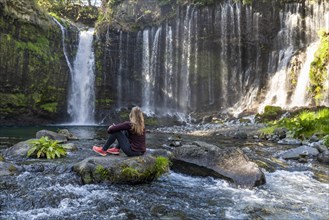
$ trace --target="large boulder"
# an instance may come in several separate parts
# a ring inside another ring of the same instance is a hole
[[[82,182],[86,184],[103,182],[116,183],[135,184],[148,183],[154,180],[164,173],[169,169],[169,159],[165,157],[155,157],[149,154],[147,154],[142,156],[136,157],[116,156],[112,157],[99,157],[101,156],[87,158],[73,166],[73,170],[79,175],[81,176]]]
[[[248,158],[240,149],[232,147],[222,149],[216,146],[202,142],[194,142],[190,145],[186,145],[176,148],[173,152],[174,156],[172,169],[174,170],[192,175],[205,176],[211,176],[228,180],[239,186],[249,187],[258,186],[266,183],[265,176],[258,166],[258,165],[248,159]]]
[[[30,149],[32,146],[31,142],[36,140],[38,139],[27,139],[29,140],[22,141],[17,143],[4,151],[4,155],[7,159],[8,158],[19,160],[26,159],[27,157],[27,153]],[[75,144],[71,143],[67,143],[65,144],[61,144],[66,151],[74,151],[78,150]]]
[[[22,158],[26,158],[27,157],[27,153],[31,146],[30,142],[37,139],[30,139],[28,140],[19,142],[11,147],[5,150],[4,152],[4,156],[10,158],[18,159],[18,160]]]

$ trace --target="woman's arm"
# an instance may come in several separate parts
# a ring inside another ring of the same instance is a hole
[[[117,132],[123,130],[129,130],[131,129],[131,125],[130,121],[125,121],[127,122],[120,123],[116,125],[114,125],[114,124],[108,127],[107,131],[108,133],[112,133]]]

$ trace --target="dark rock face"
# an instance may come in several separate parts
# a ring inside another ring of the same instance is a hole
[[[2,125],[9,124],[37,124],[51,122],[59,119],[59,115],[65,118],[68,75],[69,71],[63,54],[62,43],[62,37],[60,29],[48,14],[47,15],[39,9],[34,1],[19,0],[7,1],[1,0],[0,4],[0,108],[1,116],[0,121]]]
[[[218,178],[222,178],[230,181],[237,185],[248,187],[258,186],[266,183],[264,174],[255,163],[251,162],[245,154],[240,150],[236,148],[227,148],[221,149],[216,146],[201,142],[195,142],[191,145],[186,145],[176,148],[173,153],[174,153],[173,165],[172,169],[186,173],[202,176],[212,176]]]
[[[318,155],[317,160],[322,163],[329,164],[329,150],[327,150]]]
[[[141,7],[141,1],[136,1],[136,5],[126,6],[127,1],[121,1],[116,7],[121,10],[115,11],[113,18],[116,24],[99,26],[96,52],[97,72],[97,97],[98,101],[109,99],[113,101],[117,107],[126,107],[132,104],[141,105],[148,109],[157,113],[180,112],[199,112],[230,108],[238,103],[245,103],[240,98],[247,97],[252,90],[256,95],[253,104],[247,104],[251,110],[263,101],[265,94],[261,94],[268,89],[268,82],[274,74],[282,68],[280,63],[283,58],[279,54],[291,47],[297,53],[303,50],[305,46],[317,39],[317,30],[312,30],[310,35],[305,35],[307,29],[305,20],[301,20],[302,25],[291,27],[287,18],[294,13],[299,17],[312,19],[318,16],[312,5],[304,3],[284,3],[280,1],[253,1],[252,5],[233,4],[228,1],[217,1],[212,5],[204,7],[193,5],[187,5],[181,6],[172,4],[170,10],[159,10],[159,5],[154,5],[154,0],[145,2]],[[142,16],[146,25],[135,28],[131,28],[138,14],[128,13],[133,17],[125,16],[127,11],[137,12],[143,7],[150,10],[150,14]],[[98,115],[105,110],[106,103],[97,107]],[[289,85],[289,97],[294,89],[293,85]],[[324,10],[329,5],[321,3]],[[287,29],[290,34],[285,36]],[[159,21],[159,17],[166,18]],[[287,54],[283,56],[294,56]]]
[[[30,142],[33,140],[37,140],[35,139],[28,139],[30,140],[22,141],[9,148],[4,152],[4,156],[14,159],[21,160],[24,158],[27,158],[27,153],[31,146],[29,143]]]

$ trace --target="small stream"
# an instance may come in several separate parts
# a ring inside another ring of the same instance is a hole
[[[274,172],[265,172],[267,183],[260,187],[252,189],[234,188],[227,181],[206,177],[194,177],[172,172],[149,184],[131,186],[127,185],[116,185],[100,184],[82,185],[79,177],[71,171],[71,165],[87,157],[96,155],[91,150],[91,145],[104,143],[106,136],[105,127],[84,127],[66,127],[81,140],[75,141],[80,151],[69,153],[66,158],[51,161],[43,160],[28,160],[24,162],[14,162],[23,167],[25,171],[15,176],[0,176],[0,219],[328,219],[329,209],[329,185],[314,179],[314,163],[301,164],[289,161],[287,169],[279,169]],[[0,153],[18,141],[33,138],[36,131],[43,129],[45,127],[9,127],[0,129],[1,137]],[[267,146],[267,143],[258,144],[252,141],[239,141],[226,138],[181,135],[183,142],[198,140],[203,140],[208,142],[231,146],[247,147],[256,153],[260,151],[260,146]],[[168,145],[168,138],[173,134],[156,132],[149,132],[146,137],[149,148],[158,148],[164,145]],[[271,158],[281,146],[275,146],[268,144],[268,148],[263,150],[259,157]],[[60,127],[46,127],[47,129],[55,131]],[[322,166],[321,170],[329,167]],[[11,162],[8,158],[6,162]]]

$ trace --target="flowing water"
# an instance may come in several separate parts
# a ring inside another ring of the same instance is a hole
[[[0,177],[0,219],[158,219],[327,219],[329,211],[329,185],[315,179],[311,168],[312,164],[299,164],[291,163],[287,169],[279,169],[272,173],[265,172],[267,183],[260,187],[251,189],[235,188],[225,181],[208,177],[193,177],[171,171],[157,180],[149,184],[131,186],[127,185],[96,184],[82,185],[80,179],[70,170],[73,164],[90,156],[95,156],[91,149],[92,145],[105,143],[106,132],[104,127],[66,127],[81,140],[73,142],[79,147],[78,152],[69,153],[66,158],[51,161],[43,160],[29,160],[25,162],[16,162],[26,169],[18,175]],[[3,140],[14,142],[18,140],[32,138],[36,130],[44,128],[42,127],[1,128],[1,145],[0,152],[11,145]],[[243,147],[255,144],[233,141],[229,139],[186,136],[182,135],[183,141],[203,140],[222,145]],[[156,148],[168,143],[168,139],[172,134],[149,132],[147,136],[147,145]],[[267,157],[272,157],[281,147],[268,147]],[[258,149],[266,152],[266,143]],[[46,127],[47,129],[54,130],[65,127]]]
[[[71,73],[71,85],[68,100],[68,111],[72,119],[71,123],[78,125],[94,124],[95,96],[94,86],[95,82],[94,67],[94,54],[92,45],[93,39],[94,29],[90,28],[89,30],[80,31],[79,39],[79,43],[75,60],[73,65],[74,69]]]
[[[120,51],[119,57],[123,57],[123,60],[110,55],[104,59],[108,60],[117,59],[111,67],[116,72],[121,73],[117,77],[124,82],[130,79],[144,79],[140,81],[132,80],[135,86],[133,89],[128,83],[122,83],[123,87],[117,88],[118,107],[126,107],[133,103],[144,107],[147,112],[159,114],[189,113],[194,111],[215,110],[229,110],[239,113],[246,109],[263,111],[264,105],[279,105],[284,108],[292,108],[296,105],[309,105],[307,94],[305,100],[299,100],[299,95],[292,95],[295,89],[307,91],[308,83],[308,76],[305,72],[315,55],[308,52],[307,58],[299,63],[304,68],[296,68],[294,81],[290,70],[293,61],[297,55],[304,54],[307,48],[312,46],[319,41],[318,31],[327,27],[329,6],[328,1],[297,3],[289,3],[264,9],[256,5],[244,5],[228,0],[210,7],[199,7],[191,5],[187,5],[178,9],[176,17],[165,21],[160,25],[146,28],[135,33],[121,31],[117,33],[118,43],[110,45],[108,49],[112,51]],[[328,104],[327,96],[322,103]],[[128,66],[126,59],[130,62]]]

